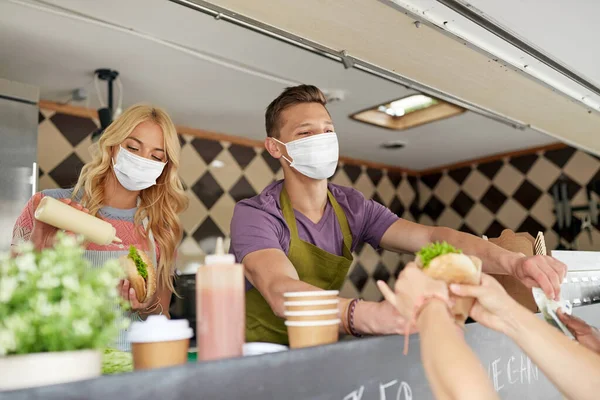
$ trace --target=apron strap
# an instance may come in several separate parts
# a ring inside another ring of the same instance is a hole
[[[338,221],[343,236],[345,248],[349,251],[351,250],[352,242],[352,233],[346,216],[343,210],[329,189],[327,195]],[[280,195],[281,207],[284,218],[289,227],[291,238],[295,240],[300,240],[299,237],[295,214],[288,194],[285,188],[283,188]]]
[[[299,237],[296,220],[293,207],[292,207],[290,198],[285,188],[283,188],[280,195],[280,199],[283,216],[287,224],[290,231],[291,239],[295,240],[299,240]]]
[[[343,210],[329,189],[328,192],[328,197],[338,221],[344,240],[344,245],[350,252],[352,247],[352,233],[346,216]]]

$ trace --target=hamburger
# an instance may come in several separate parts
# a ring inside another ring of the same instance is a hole
[[[156,289],[156,275],[155,268],[148,256],[144,251],[139,251],[133,244],[129,249],[129,253],[120,257],[119,260],[123,268],[132,288],[134,288],[137,300],[141,303],[147,302],[154,296]]]
[[[457,249],[446,242],[440,243],[433,243],[421,249],[416,255],[416,264],[429,276],[435,279],[445,281],[448,285],[452,283],[478,285],[481,281],[482,262],[479,258],[462,254],[461,250]],[[461,327],[465,323],[475,299],[470,298],[451,296],[455,303],[452,309],[455,320]]]

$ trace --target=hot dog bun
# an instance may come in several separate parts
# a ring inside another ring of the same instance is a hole
[[[448,283],[480,284],[482,262],[479,258],[462,254],[451,253],[438,256],[431,260],[427,268],[423,271],[432,278],[442,280]]]
[[[482,261],[477,257],[465,255],[457,251],[439,255],[429,259],[429,263],[425,266],[420,256],[417,256],[416,261],[417,265],[422,268],[423,272],[434,279],[441,280],[448,284],[453,284],[451,283],[478,285],[481,283]],[[475,299],[467,297],[457,297],[451,294],[454,304],[452,310],[455,320],[458,325],[463,326],[474,303]]]
[[[144,251],[140,251],[136,249],[137,254],[146,266],[147,278],[145,278],[139,273],[135,261],[128,255],[124,255],[119,258],[119,260],[123,268],[130,283],[130,286],[134,288],[137,300],[141,303],[144,303],[150,300],[154,296],[156,289],[156,274],[155,267],[152,262]]]

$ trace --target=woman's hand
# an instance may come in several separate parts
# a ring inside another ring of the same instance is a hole
[[[518,305],[506,292],[499,282],[492,277],[486,274],[482,274],[481,285],[468,285],[450,284],[450,290],[454,295],[464,297],[474,297],[476,301],[470,312],[470,316],[479,323],[491,329],[506,333],[508,328],[508,322],[513,312]]]
[[[387,301],[391,304],[407,319],[411,319],[415,311],[421,304],[424,299],[432,297],[436,297],[450,304],[450,302],[447,285],[444,282],[430,278],[417,267],[415,263],[409,263],[399,275],[395,285],[395,293],[390,289],[386,283],[378,280],[377,285]]]
[[[573,335],[580,344],[600,355],[600,331],[596,328],[589,325],[584,321],[574,316],[563,313],[562,310],[558,309],[557,316],[563,322],[567,328]]]
[[[33,228],[30,239],[36,249],[41,250],[52,246],[54,242],[54,238],[58,229],[34,218]],[[89,210],[85,208],[80,204],[70,199],[66,198],[58,200],[64,203],[71,206],[76,209],[89,214]]]
[[[137,299],[134,287],[130,287],[130,283],[127,279],[119,281],[118,290],[121,296],[124,300],[129,302],[132,310],[135,311],[142,311],[147,309],[153,303],[151,302],[155,299],[151,299],[144,303],[140,303]]]

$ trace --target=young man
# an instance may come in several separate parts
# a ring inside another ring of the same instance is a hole
[[[237,203],[231,225],[232,248],[237,260],[245,264],[247,278],[253,287],[246,292],[247,309],[246,332],[247,340],[287,343],[287,335],[283,320],[283,296],[285,292],[341,288],[352,261],[352,251],[361,242],[396,252],[415,252],[432,241],[446,241],[484,260],[484,272],[514,275],[528,286],[539,286],[551,297],[557,296],[566,271],[565,265],[549,257],[539,256],[528,258],[502,249],[477,237],[446,228],[426,226],[400,219],[385,207],[371,200],[367,200],[356,190],[331,184],[326,180],[334,174],[338,160],[338,142],[323,93],[314,86],[302,85],[287,89],[268,106],[265,117],[267,136],[265,147],[272,157],[280,160],[284,173],[284,180],[268,186],[259,196]],[[355,334],[398,334],[403,332],[404,320],[391,304],[385,301],[374,302],[340,299],[341,332]]]

